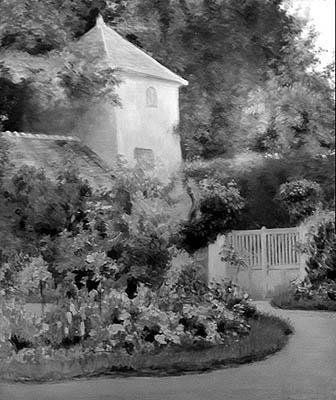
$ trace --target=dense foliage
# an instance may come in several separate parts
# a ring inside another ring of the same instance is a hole
[[[325,310],[336,311],[336,256],[335,252],[336,246],[335,217],[335,212],[317,212],[303,222],[308,232],[307,243],[303,244],[302,250],[306,256],[306,268],[307,276],[302,280],[296,280],[288,287],[278,289],[275,293],[272,300],[272,304],[282,308],[316,310]]]
[[[235,228],[241,211],[244,206],[244,202],[234,181],[229,182],[225,185],[213,179],[208,178],[200,181],[198,188],[199,196],[198,203],[194,211],[191,212],[189,220],[182,225],[182,229],[179,232],[179,244],[186,250],[191,253],[202,248],[205,248],[209,243],[214,242],[219,234],[224,234]]]
[[[321,208],[333,209],[335,201],[335,177],[334,173],[335,163],[334,154],[325,157],[302,154],[278,158],[272,157],[267,157],[254,153],[246,153],[229,160],[219,158],[209,161],[197,160],[186,164],[184,169],[186,176],[198,182],[207,177],[214,179],[224,185],[234,178],[241,195],[245,200],[245,206],[242,210],[235,229],[259,229],[264,226],[268,228],[295,226],[298,220],[291,218],[288,208],[283,206],[278,197],[280,186],[289,181],[305,180],[318,182],[322,190],[317,202],[311,203],[311,211],[320,203]]]
[[[83,211],[85,200],[90,194],[90,187],[78,177],[74,171],[68,171],[59,175],[56,181],[49,179],[42,170],[37,170],[31,167],[24,166],[9,180],[4,183],[0,195],[2,205],[1,216],[3,224],[0,230],[2,252],[19,251],[27,251],[34,255],[38,254],[43,237],[53,237],[66,229],[75,229],[76,224],[83,218]]]
[[[86,111],[100,101],[119,106],[114,71],[99,63],[99,54],[83,51],[74,41],[93,27],[99,12],[106,22],[135,44],[189,81],[189,86],[181,90],[181,121],[179,129],[185,159],[201,158],[186,165],[184,183],[193,205],[187,220],[177,220],[171,191],[176,182],[162,183],[120,163],[112,172],[108,188],[94,192],[73,168],[58,172],[52,178],[41,170],[25,167],[9,176],[8,144],[0,137],[0,329],[0,357],[25,362],[46,360],[73,351],[81,355],[91,352],[117,352],[131,354],[161,350],[166,347],[200,347],[232,343],[249,333],[248,319],[256,313],[243,294],[236,295],[230,283],[209,287],[202,278],[202,266],[188,258],[184,251],[191,255],[232,229],[288,226],[313,212],[318,205],[331,206],[334,196],[332,185],[334,103],[331,65],[322,72],[315,71],[316,55],[313,50],[313,34],[302,36],[305,23],[287,14],[283,1],[185,0],[152,1],[144,0],[56,0],[36,1],[2,0],[0,19],[0,61],[0,88],[0,129],[51,132],[55,129],[70,132]],[[335,282],[335,226],[330,222],[319,229],[309,246],[308,275],[315,291]],[[32,319],[26,315],[18,299],[32,295],[38,296],[43,306],[48,296],[56,302],[41,318]]]
[[[4,222],[0,227],[0,273],[1,301],[0,352],[3,357],[24,362],[31,360],[39,361],[56,356],[65,349],[75,350],[83,354],[87,352],[120,351],[128,354],[159,350],[166,346],[200,347],[229,343],[249,333],[247,318],[252,317],[255,311],[242,296],[237,297],[229,285],[208,287],[203,278],[197,278],[203,267],[176,248],[185,248],[193,253],[195,246],[190,238],[198,224],[203,223],[202,241],[197,246],[204,246],[216,237],[215,233],[230,230],[243,203],[235,184],[223,186],[211,180],[205,180],[197,187],[201,197],[191,214],[188,227],[191,231],[185,232],[186,223],[177,219],[175,213],[176,199],[171,195],[175,182],[162,183],[156,178],[146,175],[139,169],[130,169],[121,160],[113,171],[108,188],[94,191],[78,176],[74,165],[50,177],[42,170],[24,166],[14,172],[10,169],[7,145],[3,139],[1,174],[0,199],[3,206],[0,211],[0,218]],[[33,319],[24,314],[22,299],[31,295],[41,301],[43,318]],[[54,305],[49,311],[44,312],[47,299],[52,300]],[[226,216],[222,221],[218,219],[219,212]]]
[[[336,282],[336,243],[335,220],[330,220],[320,224],[320,225],[310,241],[308,249],[307,272],[309,280],[315,287],[324,282]]]
[[[293,282],[289,287],[277,289],[272,299],[271,304],[276,307],[287,309],[316,310],[336,311],[336,287],[335,283],[325,283],[313,288],[311,283],[307,281],[301,282]]]
[[[89,186],[76,175],[74,171],[69,171],[59,174],[56,181],[47,178],[44,172],[33,168],[24,167],[14,175],[1,192],[1,197],[4,207],[1,211],[1,218],[4,222],[0,229],[1,241],[1,258],[4,263],[12,262],[15,254],[22,252],[30,257],[41,257],[47,262],[57,284],[69,274],[80,286],[82,279],[90,277],[97,279],[93,271],[108,270],[107,275],[121,275],[125,280],[129,275],[141,281],[159,283],[162,279],[164,269],[168,268],[169,261],[172,256],[169,252],[169,232],[164,226],[169,220],[170,216],[168,211],[169,205],[160,194],[159,183],[144,180],[142,188],[134,186],[139,179],[134,178],[133,190],[115,179],[112,190],[93,194]],[[123,195],[131,196],[127,204]],[[119,262],[119,269],[113,266]]]
[[[294,223],[302,222],[307,217],[311,215],[321,206],[322,200],[322,191],[320,185],[315,182],[305,179],[297,179],[280,185],[278,197],[281,202],[288,211]]]
[[[8,299],[2,291],[0,314],[1,318],[0,333],[0,354],[2,359],[14,359],[20,362],[39,362],[43,360],[56,358],[65,351],[76,351],[83,355],[93,351],[97,353],[106,352],[115,352],[131,354],[159,351],[165,347],[186,348],[201,348],[218,344],[229,344],[248,334],[250,327],[246,320],[255,316],[255,308],[248,303],[246,295],[245,300],[234,295],[231,285],[209,287],[202,281],[197,281],[194,276],[185,286],[183,276],[192,265],[185,264],[178,274],[175,269],[173,279],[168,279],[160,291],[153,292],[141,284],[136,295],[131,300],[124,291],[110,288],[108,282],[104,281],[104,291],[83,289],[74,290],[71,297],[62,298],[39,318],[31,318],[24,311],[22,304],[13,298]]]
[[[180,131],[185,158],[191,159],[197,155],[207,159],[219,156],[229,157],[243,150],[252,149],[260,152],[285,154],[301,151],[317,153],[331,151],[334,141],[333,129],[334,103],[333,99],[332,66],[319,73],[315,69],[317,59],[314,47],[314,34],[302,35],[306,23],[287,13],[284,1],[251,0],[245,1],[221,0],[175,0],[151,2],[147,0],[71,0],[67,1],[49,0],[42,3],[34,0],[24,2],[3,0],[1,4],[0,35],[2,58],[9,60],[10,77],[1,74],[5,90],[3,96],[20,99],[21,104],[12,103],[9,110],[1,110],[7,129],[23,130],[23,114],[30,119],[30,129],[37,129],[39,117],[46,120],[53,115],[51,111],[40,116],[37,109],[48,107],[55,97],[62,101],[52,106],[63,109],[63,115],[75,99],[68,94],[78,96],[87,95],[111,98],[116,81],[107,70],[100,77],[97,71],[88,70],[87,65],[103,67],[84,56],[88,64],[83,66],[83,57],[75,60],[79,54],[66,46],[85,33],[94,25],[96,16],[100,12],[108,23],[128,39],[189,81],[189,86],[181,91],[181,116]],[[23,99],[21,91],[26,89],[27,83],[18,83],[18,78],[29,79],[29,87],[34,93],[34,105],[31,104],[31,96]],[[25,68],[17,69],[17,60]],[[43,129],[48,131],[48,124],[44,124]]]
[[[156,289],[162,285],[164,276],[176,252],[176,247],[192,252],[215,240],[218,234],[231,230],[244,203],[233,183],[223,186],[210,180],[204,180],[199,186],[200,199],[187,221],[179,220],[175,215],[175,201],[171,194],[175,181],[163,184],[157,179],[144,175],[142,171],[130,169],[119,161],[108,189],[93,191],[85,181],[78,177],[75,166],[55,174],[55,178],[47,177],[45,171],[25,166],[3,179],[0,194],[0,199],[3,206],[0,213],[2,224],[0,228],[0,261],[2,266],[1,281],[5,289],[28,280],[19,278],[22,269],[26,270],[26,278],[33,275],[34,265],[38,264],[52,274],[52,286],[61,287],[66,281],[71,286],[64,291],[71,295],[73,288],[97,289],[106,279],[112,286],[125,289],[130,298],[135,296],[139,282]],[[38,279],[40,295],[45,298],[45,283],[42,278]],[[3,171],[5,171],[7,154],[4,147]],[[21,292],[28,292],[24,286]]]

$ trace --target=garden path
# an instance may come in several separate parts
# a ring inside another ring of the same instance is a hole
[[[274,310],[267,302],[257,302],[258,308],[264,311],[269,311],[290,319],[294,325],[296,332],[290,338],[288,343],[284,349],[262,361],[203,374],[196,374],[172,377],[104,378],[57,383],[33,384],[3,384],[0,388],[0,400],[7,400],[336,400],[336,313],[309,311],[296,311]]]

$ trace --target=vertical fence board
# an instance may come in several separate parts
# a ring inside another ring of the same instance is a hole
[[[295,265],[299,263],[299,257],[297,249],[297,245],[299,241],[299,232],[294,228],[266,229],[259,231],[255,230],[250,233],[247,231],[234,231],[226,236],[226,242],[245,258],[248,265],[255,267],[262,266],[263,262],[271,267]]]
[[[233,231],[225,236],[225,243],[233,247],[234,250],[245,259],[249,271],[242,272],[246,284],[246,275],[251,285],[259,285],[264,295],[282,280],[295,276],[296,270],[302,275],[303,266],[302,258],[298,251],[297,246],[301,238],[301,234],[298,228],[289,228],[269,229],[263,228],[259,230],[243,231]],[[218,265],[211,265],[212,271],[221,268],[216,260],[218,259],[218,254],[221,245],[214,245],[209,247],[209,260],[213,264],[217,262]],[[211,256],[210,252],[217,252],[216,255]]]

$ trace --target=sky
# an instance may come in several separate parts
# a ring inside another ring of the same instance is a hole
[[[289,10],[293,13],[297,13],[302,16],[307,17],[310,22],[319,34],[316,45],[327,51],[321,54],[320,59],[322,65],[326,65],[334,59],[335,47],[335,0],[291,0]]]

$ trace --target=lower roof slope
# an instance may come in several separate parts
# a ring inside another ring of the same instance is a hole
[[[54,135],[32,134],[6,131],[0,133],[0,137],[3,137],[9,144],[10,175],[24,165],[30,166],[43,169],[48,177],[52,179],[56,178],[60,171],[64,170],[65,165],[70,162],[77,168],[80,176],[88,181],[93,188],[106,187],[110,186],[112,175],[109,168],[101,158],[87,146],[80,142],[78,138],[64,136]]]

